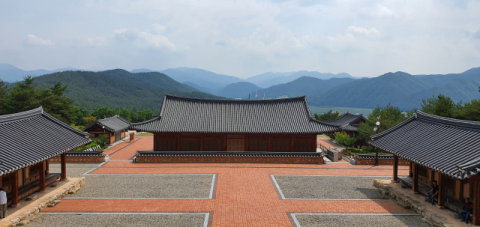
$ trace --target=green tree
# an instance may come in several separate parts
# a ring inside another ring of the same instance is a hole
[[[0,78],[0,115],[6,114],[5,105],[5,101],[6,103],[8,95],[7,91],[8,87]]]
[[[461,102],[456,104],[455,104],[451,98],[443,95],[439,95],[436,97],[429,98],[426,100],[422,100],[421,110],[426,113],[432,114],[445,117],[453,118],[457,118],[461,117],[462,106],[463,107]]]
[[[98,141],[97,139],[98,143],[96,143],[102,146],[105,146],[105,143],[106,145],[109,141],[109,139],[102,134],[98,136]]]
[[[29,110],[36,108],[40,106],[40,100],[38,99],[37,90],[33,84],[34,78],[30,76],[26,76],[22,82],[17,82],[10,92],[6,101],[4,105],[4,111],[8,114],[12,113],[16,113]]]
[[[85,122],[85,126],[88,126],[96,122],[97,118],[93,116],[86,116],[88,117],[83,117],[83,119]]]
[[[84,117],[88,117],[89,115],[87,110],[85,109],[79,108],[81,107],[74,106],[73,108],[75,113],[76,119],[74,124],[80,126],[87,126],[87,124],[85,120],[84,121]]]
[[[116,111],[114,109],[110,109],[107,107],[103,107],[99,108],[96,108],[91,115],[97,117],[97,119],[102,119],[112,117],[116,115]]]
[[[317,119],[315,120],[324,121],[333,121],[344,115],[341,115],[337,112],[332,112],[332,110],[329,110],[329,111],[323,114],[316,114],[315,112],[314,117]]]
[[[52,87],[48,89],[42,89],[37,91],[38,100],[40,100],[40,104],[46,112],[50,114],[54,117],[66,123],[75,123],[77,116],[75,109],[73,106],[74,101],[65,96],[65,91],[68,86],[64,86],[59,82]]]
[[[352,147],[350,146],[354,145],[357,140],[357,138],[356,137],[352,137],[345,132],[336,132],[334,133],[335,137],[335,140],[340,144],[347,147]]]
[[[132,111],[131,111],[127,109],[122,109],[118,111],[118,115],[127,120],[131,122],[132,120],[132,113],[133,115]]]
[[[370,136],[378,132],[382,132],[402,122],[412,115],[414,113],[410,112],[405,115],[398,107],[394,107],[390,105],[385,106],[387,107],[378,107],[373,110],[371,114],[367,116],[368,121],[359,125],[358,131],[360,139],[364,139],[366,141],[370,141]],[[376,126],[376,121],[380,122],[380,126]],[[374,131],[374,128],[377,128],[377,131]],[[378,118],[380,115],[380,119]]]
[[[477,100],[473,100],[469,103],[465,103],[462,113],[462,118],[466,120],[480,121],[480,100],[476,99]]]

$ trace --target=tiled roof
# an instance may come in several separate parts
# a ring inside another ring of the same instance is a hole
[[[286,99],[262,100],[229,100],[199,99],[180,97],[165,95],[160,114],[158,117],[141,123],[132,124],[131,129],[139,130],[147,132],[167,132],[176,133],[180,132],[201,133],[293,133],[297,134],[306,133],[320,133],[336,131],[341,129],[337,126],[315,120],[311,115],[305,97],[290,98]]]
[[[90,142],[89,134],[78,130],[60,121],[44,112],[42,106],[33,110],[12,114],[0,116],[0,176],[43,161],[50,158],[61,154]]]
[[[362,153],[357,153],[356,155],[355,153],[355,158],[358,159],[374,159],[376,158],[376,154]],[[389,154],[379,154],[378,157],[380,159],[393,159],[393,155]]]
[[[336,125],[341,127],[343,131],[356,131],[358,130],[358,126],[353,125],[355,124],[362,120],[364,121],[368,121],[367,120],[363,115],[357,115],[349,113],[346,113],[346,114],[339,118],[335,120],[327,122],[330,124]]]
[[[121,131],[130,127],[130,122],[127,120],[118,115],[109,118],[101,119],[98,120],[94,123],[85,128],[86,131],[95,125],[105,126],[104,127],[105,129],[112,132],[116,132]]]
[[[390,129],[371,137],[370,144],[405,159],[419,164],[443,173],[458,179],[465,179],[477,174],[480,172],[480,122],[460,120],[432,115],[416,110],[415,115],[396,126]]]

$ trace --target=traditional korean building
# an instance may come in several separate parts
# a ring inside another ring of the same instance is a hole
[[[154,133],[154,151],[231,151],[272,152],[316,152],[316,134],[339,131],[340,127],[315,120],[311,115],[305,96],[294,98],[267,100],[221,100],[188,98],[165,95],[159,116],[146,122],[132,124],[131,129]]]
[[[88,134],[78,130],[56,119],[43,111],[42,106],[41,107],[28,111],[0,116],[0,186],[7,192],[8,204],[15,206],[19,200],[26,197],[36,191],[45,189],[46,185],[52,183],[60,178],[65,179],[66,175],[65,153],[80,146],[87,144],[91,141],[88,137]],[[61,155],[61,174],[49,173],[49,159],[56,157]]]
[[[327,123],[341,127],[342,131],[344,131],[351,134],[352,133],[356,133],[360,124],[366,122],[367,120],[362,114],[358,115],[352,114],[347,112],[346,114],[336,120],[330,121]]]
[[[415,192],[426,194],[431,188],[431,181],[436,180],[439,186],[438,205],[442,207],[446,206],[454,210],[461,210],[464,198],[470,198],[473,202],[473,221],[475,225],[480,225],[480,173],[480,128],[480,122],[453,119],[427,114],[417,110],[412,117],[392,128],[371,137],[371,145],[394,155],[394,180],[399,180],[412,187]],[[397,176],[398,170],[398,156],[411,162],[409,176]]]
[[[85,131],[90,132],[90,139],[94,140],[98,139],[98,135],[103,135],[109,139],[109,143],[111,144],[115,142],[124,138],[128,129],[130,126],[130,122],[127,120],[117,115],[107,118],[98,120],[90,125],[86,127]]]

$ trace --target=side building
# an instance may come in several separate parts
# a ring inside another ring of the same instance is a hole
[[[19,200],[39,190],[44,190],[47,185],[57,180],[66,178],[66,170],[65,153],[90,142],[88,134],[78,130],[60,121],[44,112],[43,108],[41,107],[28,111],[0,116],[0,186],[7,192],[8,204],[14,206],[18,205]],[[57,156],[61,156],[61,174],[49,173],[49,160]]]
[[[316,152],[316,135],[341,130],[338,126],[333,125],[315,120],[311,115],[305,97],[269,100],[221,100],[188,98],[165,95],[159,116],[146,122],[132,124],[131,129],[154,133],[154,151],[199,151],[276,152]]]
[[[417,110],[412,117],[392,128],[371,137],[370,145],[394,155],[394,168],[393,177],[395,181],[399,180],[412,187],[414,192],[425,194],[430,190],[433,181],[437,181],[439,188],[437,204],[441,207],[445,206],[457,211],[462,209],[463,199],[468,198],[473,201],[473,223],[480,226],[480,122],[460,120],[428,114]],[[409,176],[398,176],[398,157],[411,161]]]
[[[85,131],[90,132],[90,139],[95,140],[101,135],[103,135],[109,139],[109,143],[111,144],[115,142],[124,138],[128,129],[130,126],[130,122],[127,120],[117,115],[107,118],[98,120],[90,125],[86,127]]]

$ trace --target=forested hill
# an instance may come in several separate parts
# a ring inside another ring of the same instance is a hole
[[[58,82],[68,86],[65,94],[75,101],[74,105],[91,110],[102,107],[137,109],[144,110],[148,109],[157,112],[160,110],[164,95],[167,94],[198,98],[221,98],[216,96],[197,91],[195,89],[164,77],[164,75],[140,75],[136,81],[130,77],[119,72],[114,76],[105,75],[109,73],[99,73],[83,71],[65,71],[36,77],[34,81],[35,85],[46,88],[52,86]],[[158,78],[165,83],[152,81],[148,84],[146,78],[151,76]],[[171,86],[174,89],[166,89]],[[132,74],[136,76],[140,74]]]

